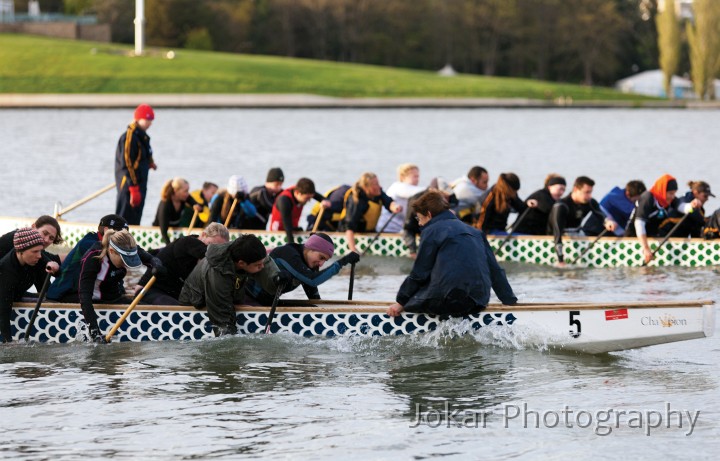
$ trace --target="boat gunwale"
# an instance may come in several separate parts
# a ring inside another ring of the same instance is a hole
[[[540,311],[597,310],[686,308],[700,308],[715,304],[714,300],[683,300],[679,301],[661,301],[590,303],[520,303],[513,305],[490,304],[486,309],[478,313],[523,311],[527,312]],[[387,307],[393,302],[387,301],[304,300],[283,300],[283,304],[277,306],[277,313],[299,313],[334,314],[350,313],[361,314],[385,314]],[[194,312],[202,313],[207,311],[203,308],[199,309],[192,306],[149,305],[139,305],[134,310],[139,311]],[[79,303],[63,303],[47,301],[42,304],[43,310],[62,309],[80,309]],[[235,313],[263,313],[268,311],[269,306],[235,305]],[[112,304],[96,304],[95,308],[100,310],[115,311],[122,311],[127,309],[127,305]],[[14,308],[34,308],[34,302],[19,302],[14,304]]]

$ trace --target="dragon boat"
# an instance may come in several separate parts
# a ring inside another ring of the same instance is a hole
[[[423,335],[436,333],[449,335],[478,334],[491,338],[502,337],[521,346],[539,344],[548,348],[596,354],[706,337],[713,335],[715,310],[713,301],[679,301],[592,303],[532,303],[507,306],[492,304],[483,312],[463,317],[453,317],[406,313],[396,318],[388,317],[385,312],[390,302],[310,300],[280,300],[270,332],[300,335],[306,337]],[[113,341],[205,340],[214,337],[205,311],[191,307],[138,305],[130,314],[114,336]],[[47,302],[42,305],[28,341],[45,343],[66,343],[85,339],[82,315],[79,305]],[[265,331],[269,307],[238,305],[235,310],[240,334],[256,334]],[[13,339],[21,340],[34,310],[35,303],[15,303],[12,321]],[[127,307],[123,305],[96,305],[101,330],[107,331],[116,323]]]
[[[573,261],[578,267],[618,267],[641,266],[643,262],[643,250],[635,238],[604,237],[591,247],[594,237],[575,237],[565,236],[564,241],[564,261]],[[720,240],[687,239],[671,238],[660,248],[650,266],[679,266],[690,267],[720,265]],[[499,261],[515,262],[545,265],[554,265],[557,261],[552,236],[513,236],[504,243],[505,237],[488,236],[488,240]],[[356,245],[359,250],[369,255],[400,257],[407,256],[409,252],[400,234],[381,234],[375,239],[376,234],[356,234]],[[68,251],[89,231],[96,231],[98,224],[59,221]],[[158,227],[142,226],[131,226],[131,231],[139,245],[146,249],[158,248],[164,246]],[[250,232],[258,236],[266,247],[275,247],[286,243],[285,232],[230,230],[231,238],[235,238],[243,232]],[[17,228],[31,225],[35,219],[3,217],[0,221],[0,235]],[[342,233],[328,233],[334,240],[337,254],[341,256],[349,252],[346,236]],[[185,234],[186,229],[171,229],[168,233],[172,240]],[[650,246],[653,251],[658,247],[660,240],[650,239]],[[300,243],[308,237],[308,233],[297,234]]]

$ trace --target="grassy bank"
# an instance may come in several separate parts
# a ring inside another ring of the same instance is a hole
[[[150,49],[147,56],[131,57],[131,46],[8,34],[0,34],[0,93],[249,93],[272,94],[302,93],[341,97],[449,97],[550,99],[569,97],[576,101],[599,100],[644,100],[648,98],[625,95],[611,89],[552,83],[524,79],[471,76],[441,77],[432,72],[298,59],[183,50],[176,50],[174,59],[167,59],[167,50]]]

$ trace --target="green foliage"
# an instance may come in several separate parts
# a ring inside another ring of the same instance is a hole
[[[658,33],[659,62],[664,76],[664,85],[666,96],[674,100],[674,94],[671,87],[671,80],[673,75],[677,72],[680,58],[680,27],[673,3],[669,1],[664,10],[656,16],[656,21]]]
[[[89,14],[92,10],[93,0],[64,0],[64,13],[70,15],[80,15]]]
[[[153,0],[146,0],[147,42],[150,46],[182,47],[186,45],[188,31],[205,28],[209,31],[215,51],[265,54],[432,70],[437,70],[449,63],[463,73],[539,78],[560,81],[612,84],[636,67],[640,70],[656,67],[656,38],[653,21],[644,17],[640,6],[654,5],[654,0]],[[132,0],[91,0],[100,21],[111,24],[114,42],[132,43],[132,9],[126,6]]]
[[[157,48],[149,49],[144,57],[131,57],[131,46],[7,34],[0,34],[0,93],[238,93],[283,94],[298,93],[345,97],[443,97],[522,98],[537,100],[551,100],[560,97],[577,101],[598,100],[641,100],[650,99],[620,93],[611,89],[552,83],[534,80],[463,75],[447,78],[431,72],[332,62],[187,50],[180,50],[174,59],[167,59],[165,51]]]
[[[692,69],[691,74],[695,92],[700,99],[710,98],[715,99],[715,94],[713,81],[718,72],[720,65],[720,2],[713,0],[695,0],[693,4],[694,20],[695,24],[687,23],[687,33],[690,52],[690,60]]]
[[[213,49],[213,44],[211,36],[206,28],[201,28],[197,29],[194,29],[188,32],[186,41],[185,42],[185,48],[189,49],[200,50],[205,50],[209,51]]]

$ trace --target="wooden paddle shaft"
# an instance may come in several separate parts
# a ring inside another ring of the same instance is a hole
[[[314,224],[312,230],[312,232],[316,232],[319,226],[323,216],[325,209],[321,203],[321,207]]]
[[[152,276],[145,286],[142,289],[110,331],[106,336],[106,341],[109,343],[112,337],[133,310],[156,281],[156,276]]]
[[[234,211],[237,205],[238,201],[237,197],[236,197],[233,202],[227,217],[226,216],[225,224],[224,222],[225,227],[229,227],[230,222],[232,218]]]
[[[199,214],[199,212],[196,208],[194,211],[194,213],[187,231],[188,236],[192,230],[193,229]]]
[[[67,207],[55,213],[55,217],[56,219],[82,205],[101,195],[115,187],[115,182],[109,184],[103,188],[88,196],[84,198],[73,203]]]

